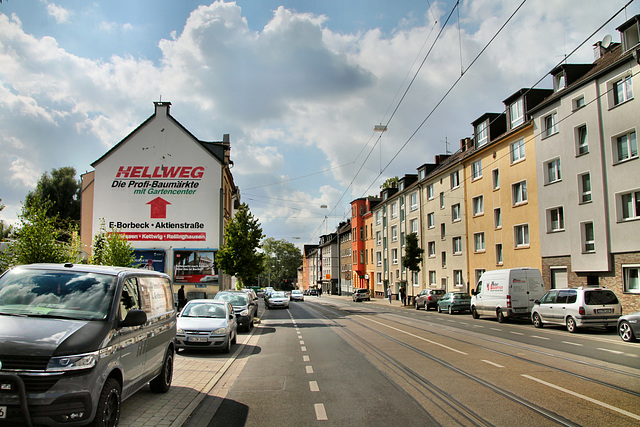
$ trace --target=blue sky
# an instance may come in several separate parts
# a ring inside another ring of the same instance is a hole
[[[0,5],[0,198],[6,207],[0,218],[13,224],[28,191],[32,190],[42,173],[65,166],[74,166],[79,174],[92,169],[90,165],[152,114],[154,100],[171,101],[171,114],[201,140],[219,140],[227,133],[231,135],[233,171],[244,200],[261,222],[266,235],[300,244],[317,243],[318,236],[348,216],[351,199],[378,193],[380,184],[389,177],[412,173],[447,148],[455,152],[461,139],[472,134],[471,122],[486,112],[502,112],[502,101],[521,88],[532,86],[588,37],[588,41],[568,60],[573,63],[593,62],[592,45],[609,33],[619,42],[616,27],[640,11],[637,0],[591,38],[591,34],[629,1],[625,0],[528,0],[470,69],[471,62],[520,4],[520,0],[466,0],[455,10],[453,1],[367,0],[240,0],[234,3],[175,0],[98,1],[74,0],[8,0]],[[372,125],[390,121],[388,130],[379,141]],[[438,107],[434,108],[463,70],[465,76]],[[392,118],[391,114],[414,74],[416,79]],[[418,67],[433,44],[433,49],[418,73]],[[547,78],[537,87],[550,87]]]

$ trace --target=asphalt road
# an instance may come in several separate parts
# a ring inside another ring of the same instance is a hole
[[[494,320],[397,308],[371,303],[353,303],[347,299],[310,297],[304,302],[292,303],[289,310],[261,310],[262,321],[252,337],[252,342],[235,363],[224,382],[222,403],[212,416],[209,426],[303,426],[325,423],[342,426],[435,425],[597,425],[635,426],[640,423],[640,344],[624,343],[611,333],[595,330],[572,335],[560,328],[535,329],[528,321],[500,324]]]

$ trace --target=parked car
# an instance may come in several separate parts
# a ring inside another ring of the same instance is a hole
[[[371,300],[370,296],[369,289],[365,288],[358,288],[353,290],[352,299],[354,302],[363,301],[369,301]]]
[[[602,288],[590,288],[580,287],[569,289],[553,289],[549,291],[540,299],[535,301],[531,317],[534,327],[541,328],[545,324],[565,325],[569,332],[576,332],[579,327],[605,327],[612,330],[617,324],[622,312],[621,305],[615,293],[610,290]]]
[[[255,290],[251,288],[244,288],[240,290],[248,294],[254,301],[258,300],[258,296]]]
[[[438,302],[446,292],[445,290],[433,289],[425,289],[417,295],[414,301],[414,306],[416,310],[423,308],[428,311],[431,307],[432,308],[436,309]]]
[[[0,276],[0,371],[3,377],[0,395],[0,411],[4,422],[10,425],[54,425],[71,424],[117,425],[122,402],[148,383],[152,392],[168,392],[172,381],[176,326],[176,315],[170,278],[165,274],[148,270],[114,267],[66,264],[37,264],[14,267]],[[16,385],[19,381],[26,386],[22,398]],[[27,412],[20,411],[20,401]]]
[[[288,308],[289,306],[289,298],[285,294],[285,292],[280,291],[276,291],[271,293],[269,297],[265,301],[265,305],[268,310],[275,307],[279,307]]]
[[[316,288],[313,288],[309,289],[309,295],[312,296],[317,296],[318,294],[318,290]]]
[[[293,301],[304,301],[304,295],[302,290],[292,290],[290,296],[290,300]]]
[[[619,318],[617,323],[617,327],[618,333],[621,339],[626,342],[632,342],[638,340],[638,337],[640,337],[640,312],[636,312],[630,314],[624,315]]]
[[[196,299],[188,302],[177,318],[176,349],[219,349],[225,353],[229,353],[232,345],[236,343],[237,337],[237,323],[234,309],[229,302],[209,299]]]
[[[240,291],[220,291],[215,295],[214,300],[220,300],[229,302],[233,307],[236,314],[236,320],[238,324],[238,329],[242,330],[246,332],[250,331],[254,324],[255,317],[257,316],[257,302],[252,299],[247,293]]]
[[[470,311],[471,301],[471,297],[469,294],[462,292],[449,292],[442,296],[442,297],[437,303],[437,311],[441,313],[441,312],[445,311],[452,315],[455,312]]]

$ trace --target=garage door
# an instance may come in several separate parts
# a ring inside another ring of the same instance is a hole
[[[562,268],[551,268],[551,288],[559,289],[560,288],[568,288],[568,276],[567,267]]]

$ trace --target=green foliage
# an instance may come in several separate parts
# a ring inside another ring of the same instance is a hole
[[[76,230],[71,230],[71,244],[57,241],[56,236],[60,233],[56,226],[56,217],[52,218],[47,215],[51,202],[47,200],[42,200],[36,197],[33,201],[33,205],[28,210],[24,205],[19,218],[19,225],[14,234],[15,239],[4,252],[0,253],[0,265],[2,269],[22,264],[41,263],[55,263],[78,262],[80,253],[80,245]]]
[[[265,254],[264,265],[265,274],[270,278],[271,286],[281,289],[286,290],[294,289],[294,283],[297,277],[297,269],[302,263],[302,254],[299,248],[285,240],[276,240],[273,238],[268,238],[263,241],[262,247]]]
[[[72,167],[63,167],[59,169],[52,169],[51,174],[46,172],[42,175],[33,192],[29,192],[26,197],[25,204],[27,209],[32,209],[38,200],[47,200],[51,202],[48,206],[46,212],[47,217],[51,218],[55,218],[55,225],[60,231],[58,236],[58,240],[70,241],[72,230],[78,225],[80,218],[80,201],[81,185],[80,181],[76,179],[76,170]]]
[[[420,265],[424,251],[421,247],[419,247],[417,233],[411,233],[406,236],[405,255],[402,261],[403,267],[408,269],[414,272],[420,272]]]
[[[106,230],[104,218],[101,218],[99,231],[94,236],[92,248],[92,255],[89,260],[89,263],[95,265],[104,265],[126,267],[131,267],[135,261],[134,249],[124,235],[119,232],[119,230],[113,229],[109,232]]]
[[[397,187],[399,179],[397,176],[388,179],[380,186],[381,190],[383,190],[389,188],[397,188]]]
[[[224,231],[224,244],[218,251],[216,255],[216,266],[226,274],[234,276],[238,279],[237,287],[241,288],[245,285],[249,285],[255,280],[262,269],[262,260],[264,255],[256,250],[260,248],[260,241],[264,236],[259,222],[251,213],[247,204],[243,203],[236,214],[227,224]]]
[[[9,238],[10,238],[13,231],[13,227],[10,225],[5,223],[4,221],[0,220],[0,241],[4,241]],[[2,211],[5,207],[6,206],[0,203],[0,211]],[[0,201],[1,203],[1,198]]]

